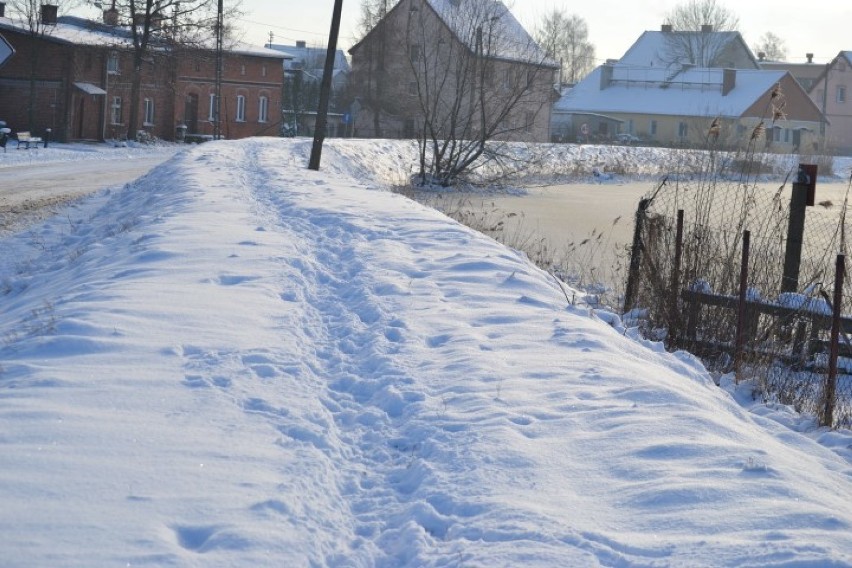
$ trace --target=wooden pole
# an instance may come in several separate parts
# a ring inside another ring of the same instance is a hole
[[[738,309],[736,332],[734,360],[735,381],[738,383],[741,377],[741,371],[742,359],[745,343],[746,311],[746,297],[748,281],[748,269],[750,245],[750,231],[746,230],[743,234],[743,248],[740,281]]]
[[[845,267],[845,255],[838,255],[836,261],[835,287],[834,291],[832,323],[830,341],[829,366],[826,386],[822,419],[822,426],[832,427],[838,367],[840,326],[841,322],[841,306]]]
[[[643,247],[642,242],[642,235],[647,209],[650,206],[651,200],[646,198],[640,200],[635,216],[635,220],[633,240],[631,250],[631,254],[627,284],[625,293],[624,308],[625,313],[631,310],[634,306],[638,289],[639,273],[641,265],[641,256]]]
[[[332,83],[332,79],[336,55],[342,8],[342,0],[335,0],[334,7],[321,88],[319,105],[315,125],[315,130],[312,150],[309,162],[309,169],[318,171],[320,166],[322,147],[326,133],[328,108]]]
[[[798,288],[806,213],[806,209],[811,188],[815,181],[810,178],[810,171],[805,165],[799,165],[799,174],[792,188],[783,273],[781,287],[781,292],[796,292]]]
[[[674,264],[671,277],[670,294],[670,310],[669,341],[677,346],[679,331],[679,321],[678,304],[683,248],[684,210],[680,209],[677,214],[675,253]]]

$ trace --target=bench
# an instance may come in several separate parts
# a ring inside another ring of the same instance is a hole
[[[42,138],[32,136],[29,131],[22,131],[17,133],[17,149],[20,149],[23,143],[25,149],[29,149],[33,145],[37,150],[38,144],[44,142]]]
[[[8,140],[9,140],[9,136],[11,129],[7,127],[5,121],[0,120],[0,145],[3,149],[4,153],[6,153]]]

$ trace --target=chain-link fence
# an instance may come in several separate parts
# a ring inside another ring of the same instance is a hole
[[[647,334],[665,339],[671,348],[685,348],[700,356],[711,371],[728,372],[737,369],[739,376],[753,379],[760,397],[789,405],[824,420],[827,401],[833,406],[832,426],[852,428],[852,320],[843,319],[837,389],[826,388],[836,256],[847,251],[845,220],[849,186],[836,183],[806,208],[807,188],[814,180],[791,167],[783,183],[757,183],[762,166],[754,157],[748,160],[725,159],[709,151],[703,169],[685,180],[672,175],[640,204],[625,308],[638,308]],[[746,302],[739,304],[743,263],[743,241],[746,230],[750,233]],[[841,304],[843,314],[852,314],[852,285],[846,278]],[[743,339],[737,344],[738,328]],[[825,400],[833,389],[832,401]]]

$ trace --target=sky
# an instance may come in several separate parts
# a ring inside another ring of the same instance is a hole
[[[784,405],[756,403],[750,383],[719,377],[721,389],[695,357],[647,340],[614,313],[589,307],[582,292],[559,283],[520,253],[387,188],[416,162],[417,145],[410,141],[328,139],[320,172],[306,169],[311,139],[256,138],[171,148],[173,155],[140,179],[100,190],[18,231],[0,233],[0,543],[3,567],[298,566],[404,568],[603,566],[852,567],[852,432],[824,430]],[[51,148],[0,154],[0,174],[9,186],[50,159],[64,160],[71,179],[86,161],[102,159],[108,169],[162,148],[51,144]],[[560,145],[565,153],[593,151],[611,167],[661,162],[666,150]]]
[[[767,32],[771,32],[785,40],[790,62],[806,62],[806,53],[814,53],[814,62],[825,63],[842,50],[852,50],[852,40],[849,36],[849,23],[852,19],[852,3],[833,0],[815,0],[805,3],[789,0],[760,0],[739,3],[721,2],[739,16],[741,31],[750,47]],[[511,11],[531,32],[545,13],[555,8],[581,16],[589,24],[590,36],[601,64],[606,58],[619,58],[644,30],[658,30],[669,12],[682,2],[671,0],[598,0],[585,7],[583,3],[552,0],[514,0]],[[245,39],[253,43],[267,43],[271,31],[275,36],[275,43],[291,43],[302,39],[311,44],[323,45],[327,42],[334,2],[330,0],[243,0],[245,15],[240,23],[246,34]],[[355,43],[361,0],[344,0],[339,46],[347,49]]]

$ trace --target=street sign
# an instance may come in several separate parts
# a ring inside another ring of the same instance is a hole
[[[1,34],[0,37],[0,67],[16,52],[9,43],[5,39]]]

